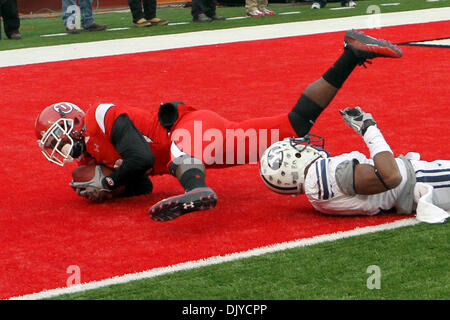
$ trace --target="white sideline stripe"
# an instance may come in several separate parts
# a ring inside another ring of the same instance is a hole
[[[294,22],[278,24],[203,31],[166,35],[121,39],[72,44],[0,51],[0,67],[5,67],[38,63],[117,55],[144,52],[208,45],[246,41],[270,39],[342,31],[350,29],[369,29],[373,27],[374,14],[369,15],[300,22]],[[450,14],[450,7],[441,8],[381,14],[377,15],[377,27],[383,27],[449,20]]]
[[[66,36],[69,34],[67,33],[58,33],[54,34],[42,35],[39,37],[53,37],[62,36]]]
[[[250,18],[247,16],[239,16],[235,17],[227,18],[227,20],[238,20]]]
[[[338,7],[334,8],[330,8],[329,10],[345,10],[354,9],[354,7]]]
[[[433,40],[427,41],[411,42],[411,44],[419,44],[428,45],[437,46],[441,45],[450,46],[450,38],[448,38],[446,39]]]
[[[177,23],[168,23],[169,26],[180,25],[190,24],[188,23],[190,22],[179,22]]]
[[[156,268],[141,272],[119,276],[103,280],[90,282],[57,289],[47,290],[36,293],[21,296],[11,297],[10,300],[35,300],[49,298],[61,295],[85,291],[118,284],[122,284],[137,280],[152,278],[163,275],[180,271],[190,270],[232,261],[290,249],[309,246],[321,243],[334,241],[338,240],[382,231],[391,230],[403,227],[416,225],[421,223],[414,218],[409,218],[379,225],[360,228],[356,228],[352,230],[317,236],[310,238],[303,239],[280,243],[253,249],[246,251],[229,254],[222,256],[214,256],[209,258],[186,262],[164,267]]]
[[[288,15],[295,14],[299,14],[302,12],[298,11],[293,11],[291,12],[287,12],[279,13],[279,15]]]
[[[127,30],[131,28],[129,27],[120,27],[116,28],[106,29],[106,31],[118,31]]]

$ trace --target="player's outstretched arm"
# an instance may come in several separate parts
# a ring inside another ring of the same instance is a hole
[[[341,110],[341,114],[347,124],[355,130],[358,134],[362,136],[369,149],[371,157],[374,161],[374,165],[364,164],[356,164],[354,171],[354,187],[356,193],[365,195],[381,193],[396,187],[401,183],[402,177],[392,151],[377,126],[371,114],[364,113],[359,106],[355,108],[348,108]]]

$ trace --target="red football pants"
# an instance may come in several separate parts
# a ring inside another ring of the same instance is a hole
[[[222,117],[213,111],[205,110],[197,110],[183,115],[175,125],[171,134],[172,143],[171,152],[171,160],[185,153],[190,155],[199,159],[208,167],[219,167],[236,165],[250,163],[256,163],[265,150],[272,144],[287,137],[297,136],[289,121],[287,113],[272,117],[257,118],[240,122],[233,122]]]

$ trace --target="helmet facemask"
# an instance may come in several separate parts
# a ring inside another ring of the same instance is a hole
[[[328,152],[324,150],[325,140],[323,137],[313,134],[308,134],[303,137],[297,138],[289,138],[284,140],[289,140],[290,143],[292,147],[296,149],[298,152],[302,152],[306,147],[310,147],[315,149],[319,151],[322,151],[328,154],[327,158],[329,156]]]
[[[51,162],[63,166],[65,163],[73,161],[72,152],[75,142],[71,135],[73,134],[74,120],[67,118],[61,118],[50,126],[50,127],[42,136],[38,143],[44,156]]]

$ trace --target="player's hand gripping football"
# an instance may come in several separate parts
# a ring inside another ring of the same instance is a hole
[[[358,105],[357,107],[351,108],[348,107],[343,110],[339,110],[345,122],[361,136],[365,136],[364,135],[368,127],[375,125],[376,127],[376,123],[375,121],[370,113],[365,113]]]
[[[108,190],[103,187],[102,183],[102,179],[105,177],[103,173],[100,165],[95,166],[95,173],[93,178],[89,181],[85,182],[81,182],[71,181],[70,185],[75,192],[79,195],[88,199],[92,201],[101,203],[112,198],[112,193]]]

